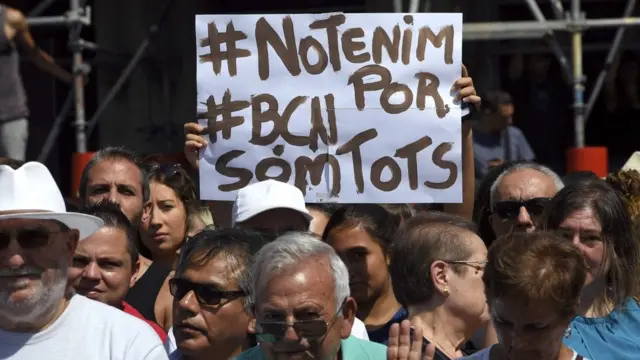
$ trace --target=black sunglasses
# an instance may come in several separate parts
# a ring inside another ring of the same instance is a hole
[[[541,197],[523,201],[501,201],[494,204],[493,212],[497,214],[501,217],[507,219],[512,219],[518,217],[521,207],[525,207],[525,208],[529,214],[537,216],[541,214],[546,206],[551,200],[551,198],[545,198]]]
[[[8,246],[13,236],[15,238],[22,249],[35,249],[43,247],[47,245],[52,235],[66,232],[64,231],[52,231],[42,227],[36,227],[32,228],[26,228],[13,231],[0,231],[0,250],[6,249]]]
[[[169,280],[170,292],[173,297],[177,300],[184,298],[190,291],[193,291],[199,303],[203,305],[219,305],[222,301],[222,299],[233,300],[246,295],[244,291],[240,290],[232,291],[223,291],[218,289],[214,286],[194,283],[184,279],[174,278]]]
[[[311,341],[320,339],[324,337],[329,329],[341,313],[343,307],[346,301],[343,301],[329,324],[322,319],[299,320],[294,322],[274,321],[258,321],[256,330],[258,340],[264,342],[274,343],[284,338],[287,330],[287,329],[292,326],[299,338],[304,338]]]

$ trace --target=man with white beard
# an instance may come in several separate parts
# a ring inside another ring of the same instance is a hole
[[[0,165],[0,359],[27,360],[46,358],[50,360],[166,360],[167,356],[158,336],[146,323],[117,309],[75,294],[67,282],[67,269],[72,260],[78,241],[86,238],[102,226],[102,220],[92,216],[66,212],[63,198],[54,180],[46,167],[40,163],[30,162],[15,170],[8,166]]]

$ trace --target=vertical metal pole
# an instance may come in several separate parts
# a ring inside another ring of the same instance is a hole
[[[403,9],[403,0],[394,0],[393,2],[394,12],[396,13],[400,13],[404,12]]]
[[[600,72],[597,79],[588,101],[585,112],[585,121],[587,123],[596,101],[599,96],[606,79],[610,71],[612,65],[618,53],[624,37],[626,28],[621,26],[616,32],[613,43],[606,58],[604,67]],[[631,17],[636,5],[636,0],[628,0],[623,17]]]
[[[85,129],[86,124],[85,115],[84,84],[84,78],[82,70],[83,66],[83,59],[82,48],[78,46],[74,49],[73,56],[73,65],[74,79],[73,81],[75,104],[76,152],[81,153],[85,153],[87,150],[87,145]],[[70,0],[70,10],[74,16],[78,16],[81,8],[80,5],[80,0]],[[82,26],[80,23],[78,26]]]
[[[574,120],[575,142],[576,149],[585,147],[584,128],[584,78],[583,74],[582,43],[582,29],[578,24],[582,16],[580,5],[580,0],[572,0],[571,4],[572,38],[573,59],[574,105]]]
[[[409,13],[417,13],[419,12],[420,4],[420,0],[411,0],[410,2]]]

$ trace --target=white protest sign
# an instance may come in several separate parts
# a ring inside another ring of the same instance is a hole
[[[383,203],[462,202],[461,151],[461,108],[450,88],[461,74],[462,14],[370,14],[224,15],[196,15],[197,67],[197,106],[199,123],[208,127],[209,146],[201,152],[200,171],[201,197],[206,200],[233,200],[238,189],[255,182],[271,178],[290,183],[300,188],[308,202]]]

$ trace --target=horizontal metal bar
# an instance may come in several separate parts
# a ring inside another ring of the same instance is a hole
[[[509,38],[511,32],[526,33],[526,32],[541,33],[545,33],[549,31],[569,31],[577,26],[584,29],[595,28],[633,26],[640,25],[640,17],[627,17],[625,18],[597,19],[587,19],[574,22],[567,20],[550,20],[543,23],[536,21],[496,22],[488,22],[468,23],[464,24],[463,33],[465,39],[470,38],[481,39],[500,39]],[[532,38],[538,37],[536,33]]]
[[[45,17],[31,17],[27,19],[29,26],[34,27],[32,26],[53,25],[66,25],[72,22],[69,16],[47,16]]]

